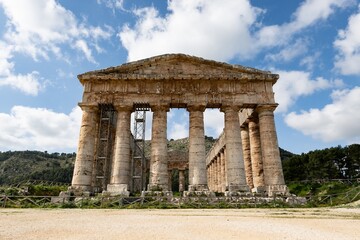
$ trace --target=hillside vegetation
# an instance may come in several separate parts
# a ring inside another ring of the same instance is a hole
[[[326,149],[313,151],[299,155],[294,154],[280,148],[280,152],[283,163],[284,176],[287,182],[294,181],[325,179],[347,179],[360,178],[360,144],[355,144],[344,147],[340,146]],[[0,185],[13,185],[23,181],[32,180],[43,180],[57,182],[70,183],[72,178],[74,162],[76,157],[75,153],[51,153],[36,151],[8,151],[6,152],[0,152]],[[188,152],[188,137],[181,139],[168,141],[168,151],[178,150]],[[211,137],[206,137],[206,150],[208,151],[216,140]],[[150,142],[147,140],[146,149],[146,155],[150,156]]]

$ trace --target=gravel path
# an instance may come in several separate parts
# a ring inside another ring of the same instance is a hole
[[[137,210],[83,209],[0,209],[0,240],[19,239],[82,239],[86,240],[97,239],[123,239],[130,240],[135,239],[139,240],[148,239],[154,240],[161,239],[179,239],[183,240],[190,239],[204,239],[208,240],[217,239],[304,239],[331,240],[360,239],[360,208],[321,208],[317,209],[218,209],[210,210],[200,209],[178,210]]]

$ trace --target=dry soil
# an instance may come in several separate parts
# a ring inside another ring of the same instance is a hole
[[[360,239],[360,208],[319,208],[315,209],[229,209],[223,210],[219,209],[211,210],[198,209],[182,210],[136,210],[82,209],[0,209],[0,240],[19,239],[82,239],[86,240],[97,239],[122,239],[137,240],[150,239],[154,240],[161,239],[204,239],[208,240],[233,239],[304,239],[331,240]]]

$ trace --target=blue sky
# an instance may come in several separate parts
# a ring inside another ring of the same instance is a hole
[[[360,142],[360,2],[355,0],[311,0],[297,1],[279,0],[275,1],[245,0],[182,0],[160,1],[110,0],[0,0],[0,151],[15,150],[46,150],[50,152],[76,152],[81,115],[77,104],[81,99],[83,89],[76,76],[84,72],[119,65],[131,61],[166,53],[184,53],[214,60],[258,68],[280,74],[280,78],[274,86],[275,96],[279,106],[275,113],[279,144],[283,148],[295,153]],[[188,136],[188,113],[184,110],[173,109],[168,114],[168,137],[176,139]],[[223,127],[223,114],[217,109],[205,111],[206,134],[217,138]],[[147,138],[150,138],[151,114],[148,114]]]

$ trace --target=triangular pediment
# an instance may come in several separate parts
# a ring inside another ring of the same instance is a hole
[[[89,72],[79,75],[78,78],[82,83],[87,80],[104,79],[184,79],[258,79],[274,81],[275,82],[279,76],[268,71],[264,71],[239,65],[233,65],[183,54],[166,54],[137,61],[126,63],[119,66]]]

